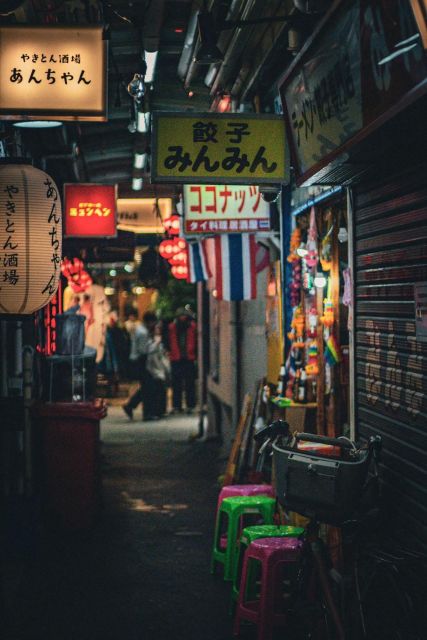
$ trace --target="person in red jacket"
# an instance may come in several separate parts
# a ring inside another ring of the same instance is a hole
[[[173,395],[173,407],[174,411],[182,412],[182,405],[183,393],[185,390],[185,397],[187,412],[191,413],[195,406],[195,386],[196,370],[195,366],[197,337],[196,330],[196,325],[190,312],[185,309],[177,309],[175,320],[169,324],[168,332],[171,367],[171,379]]]

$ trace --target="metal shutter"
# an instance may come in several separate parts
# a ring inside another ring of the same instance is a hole
[[[415,322],[414,283],[427,281],[427,166],[423,165],[391,179],[356,187],[353,192],[355,235],[355,259],[356,397],[356,422],[359,435],[365,437],[378,433],[383,439],[382,474],[385,495],[392,507],[396,523],[414,542],[427,546],[427,402],[426,398],[427,344],[416,339]]]

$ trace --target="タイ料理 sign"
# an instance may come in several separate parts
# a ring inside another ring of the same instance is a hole
[[[274,115],[214,113],[179,113],[159,112],[153,114],[153,126],[152,149],[153,153],[152,172],[153,180],[157,182],[194,183],[211,183],[254,185],[269,183],[280,183],[288,181],[288,160],[285,149],[285,126],[282,117]]]
[[[74,27],[52,26],[30,26],[15,25],[0,27],[0,117],[4,119],[20,120],[49,119],[106,121],[107,72],[106,41],[103,37],[103,28],[99,26],[82,26]]]
[[[183,190],[184,196],[184,225],[185,233],[189,235],[204,233],[234,233],[266,231],[270,230],[270,205],[262,199],[258,186],[254,185],[247,186],[217,185],[185,185]]]

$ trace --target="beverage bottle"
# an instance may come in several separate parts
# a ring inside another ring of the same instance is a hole
[[[278,380],[277,389],[277,395],[283,397],[284,393],[285,383],[285,366],[282,364],[280,368],[279,376]]]

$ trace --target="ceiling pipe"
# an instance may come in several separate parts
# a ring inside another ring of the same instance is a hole
[[[179,62],[177,71],[179,78],[184,82],[192,59],[197,37],[197,15],[202,3],[198,0],[194,0],[192,6],[183,48]]]
[[[148,52],[155,52],[159,50],[160,36],[160,32],[163,22],[165,0],[157,0],[154,2],[149,2],[150,7],[144,18],[144,23],[142,31],[142,42],[144,50]]]
[[[271,43],[271,37],[266,31],[260,40],[257,49],[257,55],[249,71],[245,76],[240,74],[238,75],[231,91],[233,95],[238,95],[240,101],[245,101],[249,92],[255,83],[266,63],[274,45],[274,41],[277,41],[284,31],[289,29],[289,25],[292,24],[292,19],[296,12],[295,8],[291,6],[287,21],[281,21],[274,26],[275,31],[273,41]]]
[[[240,14],[246,3],[246,0],[232,0],[228,13],[227,12],[226,20],[234,21]],[[230,30],[225,30],[220,33],[217,43],[217,45],[221,51],[226,51],[228,47],[233,34]],[[219,64],[212,64],[207,71],[204,82],[207,87],[211,87],[218,72]]]
[[[193,53],[197,50],[200,40],[198,33],[194,39],[194,45],[189,60],[189,64],[185,78],[184,83],[184,87],[187,91],[189,89],[194,76],[196,72],[201,66],[196,62],[195,63]],[[215,0],[210,0],[207,4],[207,11],[211,13],[215,4]],[[198,21],[197,20],[198,10],[195,15],[196,21],[195,26],[197,32]],[[199,7],[200,9],[200,3],[198,3]]]
[[[230,64],[235,56],[238,44],[241,39],[242,30],[248,28],[244,27],[237,27],[230,40],[229,45],[225,54],[224,59],[219,69],[211,88],[210,96],[214,96],[218,91],[224,88],[221,84],[227,69],[232,65]],[[245,20],[250,14],[257,1],[255,0],[249,0],[244,3],[244,9],[241,15],[241,20]]]

